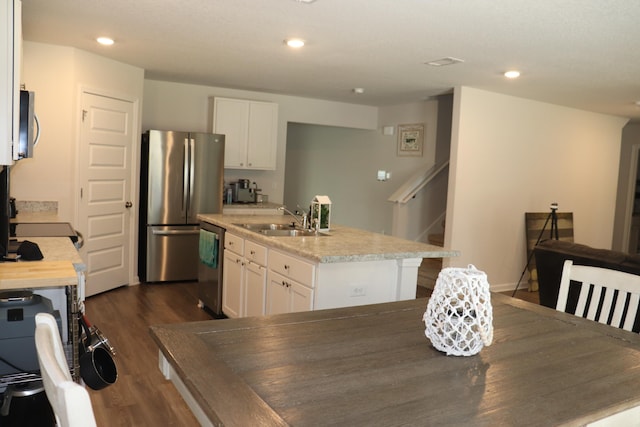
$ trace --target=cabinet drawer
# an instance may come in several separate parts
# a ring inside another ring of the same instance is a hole
[[[250,240],[246,240],[244,247],[244,257],[248,260],[260,265],[265,266],[267,265],[267,248]]]
[[[227,232],[225,236],[224,248],[232,251],[239,255],[243,255],[244,247],[244,239],[235,235],[231,233]]]
[[[301,260],[275,250],[270,250],[268,257],[268,263],[269,269],[309,287],[313,288],[315,284],[314,281],[315,265]]]

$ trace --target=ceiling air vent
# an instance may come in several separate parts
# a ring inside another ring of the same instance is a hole
[[[428,65],[436,67],[452,65],[459,63],[463,63],[465,61],[462,59],[460,59],[452,57],[447,57],[443,58],[431,61],[425,62],[426,65]]]

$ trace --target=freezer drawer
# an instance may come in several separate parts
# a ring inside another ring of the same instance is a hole
[[[146,282],[152,282],[197,280],[199,259],[198,251],[199,225],[187,225],[183,226],[147,226]]]

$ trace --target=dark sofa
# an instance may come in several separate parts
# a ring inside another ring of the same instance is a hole
[[[618,270],[634,274],[640,275],[640,255],[635,255],[604,249],[598,249],[580,244],[557,240],[546,240],[539,243],[534,249],[539,287],[540,304],[555,309],[563,267],[564,260],[573,260],[574,264],[594,266]],[[577,301],[577,294],[570,291],[568,301],[568,308]]]

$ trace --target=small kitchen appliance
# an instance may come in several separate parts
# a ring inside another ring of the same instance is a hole
[[[35,372],[39,371],[34,335],[35,331],[35,315],[39,312],[51,313],[56,319],[59,329],[62,330],[61,317],[58,310],[54,310],[51,300],[45,297],[26,290],[17,290],[15,291],[7,291],[0,293],[0,376],[25,372]]]
[[[255,190],[250,187],[250,180],[246,179],[240,179],[233,184],[234,194],[234,203],[256,203],[256,194]]]

